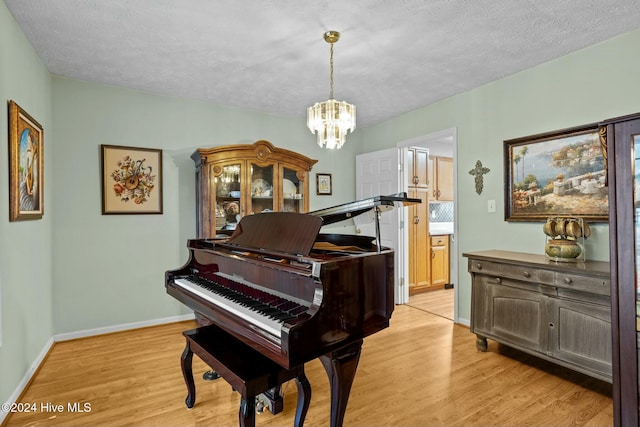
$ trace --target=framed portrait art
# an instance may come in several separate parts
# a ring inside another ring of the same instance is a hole
[[[9,181],[10,207],[10,221],[42,219],[44,210],[43,202],[44,178],[44,152],[43,148],[44,136],[43,127],[16,103],[10,99],[8,107],[9,113],[9,161],[10,177]]]
[[[608,199],[606,149],[605,136],[600,134],[597,123],[584,126],[504,141],[505,199],[505,221],[543,221],[552,216],[576,216],[595,222],[606,222],[608,218]]]
[[[163,214],[162,187],[162,150],[156,149],[108,145],[101,145],[102,204],[102,214]]]
[[[323,173],[316,173],[316,195],[332,195],[332,189],[331,174]]]

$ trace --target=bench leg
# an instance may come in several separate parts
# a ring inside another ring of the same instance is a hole
[[[240,402],[239,419],[239,427],[255,427],[255,396],[249,396],[246,398],[242,397]]]
[[[190,347],[189,339],[187,339],[185,348],[182,354],[181,359],[181,366],[183,375],[187,388],[188,393],[185,401],[187,408],[191,409],[194,405],[196,396],[195,385],[193,377],[192,368],[192,361],[193,353]]]
[[[294,423],[294,427],[303,427],[305,418],[309,407],[311,396],[311,389],[310,384],[305,375],[303,374],[296,378],[296,382],[298,397],[296,412]]]

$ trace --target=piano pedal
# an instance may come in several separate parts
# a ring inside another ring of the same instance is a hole
[[[260,394],[256,398],[256,403],[255,407],[257,413],[262,413],[265,408],[273,415],[275,415],[283,411],[284,407],[283,399],[280,393],[280,387],[279,387]]]
[[[221,377],[220,376],[216,371],[210,370],[211,371],[206,371],[203,375],[203,379],[206,381],[212,381],[217,379]]]

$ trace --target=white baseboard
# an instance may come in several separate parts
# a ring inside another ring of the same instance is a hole
[[[58,342],[110,333],[146,327],[194,319],[195,317],[193,313],[190,314],[182,315],[131,323],[117,325],[105,327],[83,330],[68,333],[56,334],[53,338],[55,342]]]
[[[117,325],[106,327],[90,329],[73,332],[54,335],[45,345],[43,349],[34,361],[25,374],[13,393],[5,403],[11,404],[16,402],[44,360],[54,343],[74,339],[139,328],[194,319],[194,313],[183,315]],[[9,413],[0,408],[0,423],[1,425]]]
[[[29,383],[34,374],[38,369],[46,357],[54,343],[54,339],[50,338],[29,368],[18,385],[15,390],[6,402],[2,403],[15,403],[19,398],[25,388]],[[4,410],[4,405],[0,410],[0,423],[1,425],[9,412]]]

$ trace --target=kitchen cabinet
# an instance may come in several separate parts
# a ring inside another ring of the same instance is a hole
[[[408,238],[409,272],[409,293],[412,294],[424,290],[430,286],[430,267],[429,246],[430,242],[428,236],[429,231],[428,212],[428,188],[416,188],[408,187],[408,197],[421,199],[422,203],[408,206],[408,230],[407,234]]]
[[[453,158],[449,157],[433,156],[429,156],[428,163],[428,180],[430,191],[429,196],[431,201],[453,201],[454,197],[453,180]]]
[[[430,266],[431,274],[430,286],[434,289],[443,287],[449,283],[449,268],[450,264],[449,257],[449,235],[432,235],[431,238],[431,268]]]
[[[245,215],[274,211],[307,212],[309,204],[309,173],[312,167],[317,161],[295,152],[276,147],[268,141],[261,140],[251,144],[240,144],[198,149],[191,156],[196,166],[196,200],[197,234],[198,238],[212,238],[222,229],[233,229],[239,218]]]
[[[471,319],[470,330],[477,336],[476,345],[479,350],[486,351],[488,347],[487,339],[491,339],[533,355],[608,382],[612,382],[612,349],[610,283],[609,262],[587,261],[579,263],[560,263],[552,261],[541,255],[491,250],[464,254],[468,259],[468,270],[472,276]]]
[[[428,180],[428,164],[429,154],[428,150],[419,148],[408,148],[407,163],[407,169],[409,172],[409,186],[416,188],[428,188],[429,183]]]

